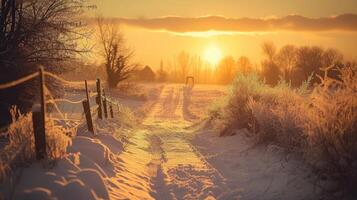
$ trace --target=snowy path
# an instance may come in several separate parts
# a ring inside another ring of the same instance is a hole
[[[94,136],[84,131],[79,131],[79,135],[72,139],[72,145],[67,147],[67,155],[58,161],[52,168],[44,167],[39,162],[35,163],[24,169],[11,199],[151,199],[174,200],[189,199],[235,199],[252,200],[261,199],[265,200],[286,199],[298,200],[307,199],[317,199],[317,193],[310,170],[302,163],[300,158],[293,155],[287,155],[273,145],[263,146],[252,146],[250,139],[244,136],[244,130],[235,130],[242,134],[229,137],[218,137],[216,130],[208,126],[202,126],[195,124],[199,119],[205,116],[205,112],[210,104],[216,99],[225,95],[221,87],[212,85],[196,86],[192,91],[180,85],[171,84],[161,87],[146,104],[138,103],[130,104],[133,109],[143,109],[147,117],[134,129],[127,129],[120,124],[117,119],[96,120],[98,135]]]
[[[216,169],[212,167],[196,149],[191,145],[190,140],[193,136],[192,132],[187,127],[193,124],[188,120],[188,115],[185,100],[185,96],[186,92],[182,85],[167,85],[162,91],[157,102],[148,114],[142,125],[138,129],[134,131],[123,151],[118,157],[115,167],[116,176],[112,178],[113,183],[113,187],[109,187],[111,197],[117,199],[214,199],[224,192],[225,184],[225,180]]]

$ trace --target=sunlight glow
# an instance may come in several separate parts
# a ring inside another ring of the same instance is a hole
[[[216,66],[222,58],[222,53],[221,49],[216,46],[210,46],[204,51],[203,56],[204,60],[205,60],[210,64],[214,66]]]
[[[195,32],[189,31],[191,32],[186,32],[180,33],[182,32],[176,32],[164,30],[159,30],[161,31],[152,31],[155,32],[166,32],[170,33],[174,35],[189,37],[208,38],[218,36],[258,36],[262,36],[271,34],[275,34],[275,32],[267,32],[269,31],[261,32],[248,32],[230,31],[217,31],[213,30],[209,31]]]

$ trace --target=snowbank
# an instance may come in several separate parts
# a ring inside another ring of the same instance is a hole
[[[14,199],[97,199],[109,199],[109,194],[106,182],[110,181],[110,177],[114,175],[113,166],[111,160],[115,155],[121,152],[122,148],[122,142],[113,136],[108,134],[101,133],[97,136],[77,136],[72,141],[72,145],[67,150],[67,155],[55,163],[54,167],[48,167],[48,164],[37,162],[24,169],[20,181],[15,188]]]
[[[227,180],[227,186],[230,188],[226,194],[222,194],[221,199],[264,199],[289,199],[293,200],[302,199],[316,199],[318,194],[318,190],[313,183],[313,179],[310,177],[311,171],[302,163],[301,159],[292,157],[287,157],[285,153],[275,146],[269,146],[268,148],[256,146],[252,146],[253,142],[243,135],[245,130],[238,131],[241,133],[228,137],[219,137],[217,132],[205,128],[199,133],[193,141],[193,143],[197,148],[205,157]]]

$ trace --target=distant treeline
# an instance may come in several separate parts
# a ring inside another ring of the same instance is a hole
[[[261,46],[263,57],[261,61],[251,61],[247,56],[242,56],[235,58],[232,56],[225,56],[215,67],[205,61],[199,56],[190,54],[183,51],[166,62],[161,61],[159,67],[155,66],[139,66],[132,71],[128,81],[145,82],[161,82],[184,83],[187,76],[194,76],[195,83],[212,84],[230,84],[238,74],[248,75],[252,73],[256,74],[268,84],[274,85],[283,80],[294,87],[298,87],[305,81],[309,79],[311,84],[319,83],[319,76],[323,75],[323,68],[332,67],[328,75],[333,78],[338,78],[339,73],[338,69],[357,64],[357,62],[346,60],[343,55],[339,50],[331,48],[326,49],[316,46],[304,46],[286,45],[279,48],[270,42],[264,42]],[[97,64],[86,64],[79,62],[72,64],[75,69],[67,75],[73,79],[83,78],[92,79],[99,77],[106,78],[105,67]]]
[[[202,60],[201,56],[192,55],[182,52],[164,65],[161,60],[159,70],[155,72],[155,77],[149,80],[156,80],[172,82],[184,82],[186,76],[194,76],[197,83],[222,84],[230,84],[237,74],[245,74],[256,73],[269,84],[276,85],[280,80],[284,80],[288,82],[293,86],[298,86],[310,77],[312,83],[319,82],[318,75],[322,75],[321,69],[333,66],[334,70],[329,70],[329,76],[336,78],[338,75],[337,69],[343,68],[347,65],[353,65],[357,62],[346,61],[343,55],[339,50],[331,48],[326,49],[316,46],[301,46],[287,45],[277,48],[272,42],[267,42],[262,44],[263,59],[259,63],[251,61],[247,56],[241,56],[236,59],[232,56],[227,56],[223,58],[217,66],[213,66]],[[142,77],[137,80],[145,80],[145,77]]]

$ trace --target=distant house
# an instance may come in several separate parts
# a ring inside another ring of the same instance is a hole
[[[143,69],[137,71],[136,74],[136,79],[139,81],[154,81],[155,79],[155,73],[150,67],[146,65]]]

